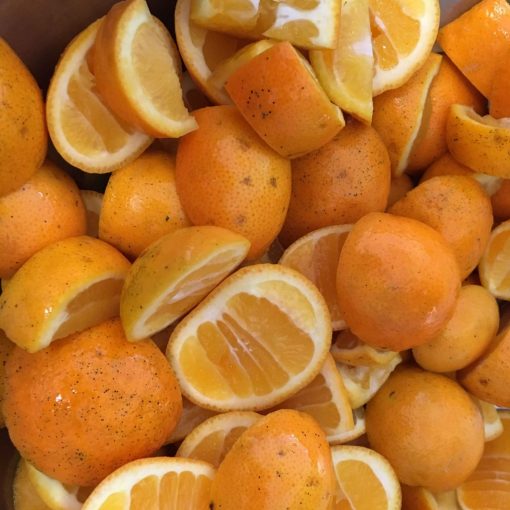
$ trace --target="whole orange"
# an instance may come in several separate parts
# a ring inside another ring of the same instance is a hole
[[[291,170],[289,160],[279,155],[263,142],[233,106],[215,106],[196,110],[194,114],[199,125],[199,129],[182,137],[178,146],[176,164],[176,179],[177,191],[185,211],[192,223],[196,225],[214,225],[227,228],[244,236],[252,243],[247,258],[254,259],[261,257],[280,231],[289,205],[291,185]]]
[[[373,448],[387,458],[394,468],[401,483],[428,488],[433,491],[442,491],[453,489],[467,478],[476,467],[484,449],[484,436],[482,416],[474,402],[458,383],[448,377],[408,366],[395,370],[367,406],[365,418],[368,440]]]
[[[348,326],[355,335],[372,346],[399,351],[421,344],[432,338],[442,329],[453,313],[460,285],[459,269],[452,251],[440,234],[427,225],[416,220],[384,213],[370,213],[356,223],[346,239],[341,252],[337,272],[337,291],[340,309]]]
[[[165,443],[181,415],[182,401],[178,383],[165,357],[153,342],[149,340],[131,343],[126,340],[119,319],[112,319],[85,331],[57,341],[39,352],[31,354],[17,347],[12,351],[6,366],[4,415],[11,439],[23,457],[44,473],[65,483],[92,487],[117,468],[129,461],[150,455]]]
[[[283,244],[287,245],[311,231],[326,226],[353,223],[369,212],[382,211],[386,208],[390,186],[391,170],[388,152],[381,138],[373,128],[351,119],[335,138],[321,148],[302,157],[292,160],[292,191],[289,208],[282,231],[279,237]]]
[[[44,161],[47,150],[47,134],[42,93],[29,70],[4,39],[0,37],[0,86],[2,106],[0,110],[0,124],[1,128],[0,139],[0,197],[17,189],[30,178]]]
[[[211,505],[215,510],[255,510],[284,509],[293,510],[304,509],[325,510],[331,508],[335,485],[335,477],[332,464],[331,452],[324,433],[318,424],[311,416],[295,410],[285,409],[270,413],[243,432],[227,454],[218,469],[212,486]]]

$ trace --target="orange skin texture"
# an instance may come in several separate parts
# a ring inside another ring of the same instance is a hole
[[[508,92],[508,83],[510,83],[510,67],[508,64],[510,57],[510,43],[509,45],[505,57],[499,62],[497,67],[489,96],[489,113],[492,117],[497,118],[510,117],[510,98]]]
[[[211,500],[215,510],[266,510],[278,508],[293,510],[304,508],[318,510],[329,509],[331,505],[336,483],[332,463],[330,449],[323,431],[315,420],[307,414],[293,410],[285,409],[270,413],[249,428],[239,437],[218,468],[212,487]]]
[[[99,222],[99,238],[113,245],[133,260],[149,245],[164,235],[178,228],[190,226],[190,222],[185,213],[177,193],[174,157],[162,151],[147,151],[133,162],[113,173],[108,182],[104,195]]]
[[[86,211],[78,187],[71,177],[48,160],[28,181],[15,191],[0,198],[0,246],[9,248],[0,251],[0,278],[10,278],[28,258],[45,246],[68,237],[83,235],[86,231]]]
[[[430,88],[427,107],[420,133],[413,147],[407,166],[407,172],[413,172],[421,170],[427,167],[435,160],[447,151],[446,134],[446,123],[450,105],[457,103],[472,106],[478,114],[483,114],[486,109],[486,103],[484,98],[451,62],[447,57],[443,57],[439,71]]]
[[[316,229],[327,226],[353,223],[369,212],[382,211],[386,208],[390,188],[391,170],[388,152],[378,133],[371,127],[350,119],[343,130],[330,142],[319,149],[299,158],[292,160],[292,193],[288,212],[279,238],[283,245],[287,246],[300,237]]]
[[[256,259],[263,255],[280,231],[287,212],[291,190],[291,169],[289,160],[280,156],[264,143],[245,121],[233,106],[216,106],[196,110],[194,114],[200,129],[181,137],[178,148],[176,163],[176,180],[177,190],[186,214],[194,225],[215,225],[229,229],[246,237],[251,243],[248,259]]]
[[[464,369],[458,372],[458,381],[471,393],[482,400],[489,402],[502,407],[510,407],[510,328],[507,326],[495,337],[482,356],[481,356],[473,363]]]
[[[430,165],[421,177],[420,182],[421,183],[433,177],[445,175],[456,175],[473,176],[474,172],[466,166],[458,162],[448,153],[446,153],[439,158]]]
[[[304,63],[300,55],[289,42],[281,42],[263,52],[235,71],[228,79],[225,88],[232,100],[248,123],[273,149],[283,156],[293,158],[319,148],[332,139],[345,124],[339,110],[329,99]]]
[[[466,278],[477,266],[488,242],[493,222],[492,208],[490,199],[481,186],[471,177],[455,175],[446,175],[432,178],[420,184],[390,208],[389,213],[413,218],[429,225],[441,233],[454,252],[460,269],[461,278]]]
[[[475,87],[486,97],[490,95],[494,78],[500,78],[496,74],[499,63],[505,61],[506,54],[509,46],[510,32],[510,7],[505,0],[483,0],[440,30],[438,36],[438,41],[446,54]]]
[[[492,205],[494,217],[501,221],[505,220],[510,219],[510,179],[504,179],[499,189],[491,198]]]
[[[427,225],[416,220],[383,213],[370,213],[357,222],[348,236],[341,251],[336,278],[339,306],[351,331],[363,341],[373,346],[397,351],[401,351],[424,343],[432,338],[442,329],[453,313],[460,285],[459,270],[453,253],[440,234]]]
[[[125,338],[119,319],[112,319],[85,331],[54,342],[49,347],[32,355],[17,347],[12,351],[6,366],[5,395],[3,411],[11,439],[23,457],[44,473],[65,483],[83,486],[94,486],[115,469],[132,460],[148,456],[162,446],[177,423],[182,411],[182,399],[177,381],[165,357],[150,339],[130,344]]]
[[[4,378],[5,366],[8,358],[15,345],[8,339],[4,333],[0,329],[0,428],[5,426],[3,415],[2,408],[4,389]]]
[[[47,134],[43,100],[41,92],[33,76],[9,45],[0,36],[0,100],[2,104],[0,111],[0,125],[2,126],[0,140],[0,197],[17,189],[33,175],[44,161],[47,149]]]
[[[395,370],[367,406],[365,415],[368,440],[373,448],[387,458],[393,467],[401,483],[414,486],[421,486],[437,492],[452,489],[464,481],[475,469],[483,453],[484,442],[483,419],[475,403],[459,384],[447,377],[410,366],[404,366]]]

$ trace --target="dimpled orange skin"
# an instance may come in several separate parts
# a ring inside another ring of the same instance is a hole
[[[52,243],[66,238],[86,234],[86,211],[78,187],[69,175],[48,160],[32,177],[17,190],[0,198],[0,246],[9,248],[0,251],[0,278],[10,278],[29,257],[42,248]]]
[[[214,225],[226,228],[245,236],[252,244],[247,258],[253,260],[262,256],[280,231],[288,208],[291,189],[291,172],[290,161],[275,152],[260,139],[233,106],[214,106],[193,111],[200,129],[181,137],[178,147],[176,162],[176,179],[177,191],[185,211],[192,223],[196,225]]]
[[[0,36],[0,101],[2,105],[0,109],[0,196],[14,191],[29,179],[44,161],[47,149],[47,134],[42,94],[33,76],[9,45]]]
[[[219,467],[212,485],[211,506],[215,510],[263,510],[284,509],[291,510],[306,509],[323,510],[330,508],[336,484],[332,463],[330,449],[324,433],[316,421],[307,414],[294,410],[287,409],[269,413],[244,432],[234,444]]]
[[[454,252],[459,266],[462,279],[466,278],[475,268],[478,264],[487,244],[491,231],[493,220],[491,200],[480,184],[470,177],[457,175],[445,175],[435,177],[427,180],[412,190],[389,209],[389,213],[413,218],[429,225],[441,233]]]
[[[119,319],[113,319],[85,331],[54,342],[49,347],[32,355],[17,347],[12,351],[6,366],[5,394],[3,411],[11,439],[23,457],[44,473],[65,483],[83,486],[94,486],[115,469],[129,461],[148,456],[164,444],[177,423],[182,411],[182,399],[177,381],[165,357],[152,341],[127,342]]]
[[[116,171],[111,176],[105,190],[99,221],[99,238],[113,245],[130,258],[135,258],[149,245],[164,235],[178,228],[189,226],[190,222],[186,216],[176,190],[175,161],[174,157],[160,150],[150,150],[138,157],[135,161]]]
[[[475,469],[483,453],[484,441],[483,420],[477,406],[459,384],[447,377],[410,366],[404,366],[393,372],[385,383],[367,405],[365,418],[368,440],[373,448],[387,458],[395,470],[400,482],[408,485],[425,487],[433,491],[443,491],[453,489],[466,479]]]
[[[383,213],[370,213],[357,222],[348,236],[341,251],[337,273],[337,292],[340,308],[351,331],[362,340],[372,346],[399,351],[422,344],[434,337],[444,326],[453,313],[460,286],[460,278],[458,266],[452,251],[440,234],[430,227],[416,220]]]
[[[390,188],[391,170],[388,152],[380,137],[374,129],[354,120],[348,120],[344,129],[330,142],[321,148],[302,157],[292,160],[292,193],[288,212],[279,239],[286,246],[310,231],[326,226],[353,223],[369,212],[382,211],[386,208]]]

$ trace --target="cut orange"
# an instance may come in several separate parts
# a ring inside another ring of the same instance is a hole
[[[510,120],[506,118],[500,119],[495,119],[489,115],[483,116],[478,115],[471,107],[456,104],[451,106],[447,122],[447,142],[449,151],[457,161],[475,171],[504,178],[510,178]]]
[[[316,285],[327,302],[331,317],[333,330],[345,329],[346,325],[338,306],[335,281],[339,255],[344,242],[353,225],[336,225],[315,230],[298,239],[285,250],[279,262],[300,272]]]
[[[406,484],[401,484],[402,498],[402,510],[440,510],[438,507],[437,502],[432,492],[423,487],[404,485]]]
[[[351,446],[344,445],[332,447],[331,451],[337,483],[334,508],[340,510],[346,508],[361,509],[401,510],[402,498],[400,484],[394,471],[390,464],[383,456],[371,449],[359,446]]]
[[[206,420],[196,427],[184,440],[177,451],[175,456],[201,460],[208,462],[217,468],[239,436],[248,428],[257,422],[263,416],[257,413],[249,411],[235,411],[216,415]]]
[[[510,253],[510,220],[506,220],[493,230],[490,237],[484,253],[480,261],[479,268],[479,273],[482,284],[494,296],[501,299],[510,300],[510,275],[509,271]]]
[[[340,29],[335,48],[331,50],[311,50],[309,56],[314,70],[321,84],[331,100],[342,109],[365,123],[370,124],[372,119],[373,106],[372,97],[372,85],[374,70],[374,62],[369,11],[369,0],[343,0],[340,17]]]
[[[507,86],[510,81],[510,67],[508,64],[510,57],[510,42],[508,45],[508,49],[504,57],[497,64],[490,92],[488,97],[489,103],[489,113],[492,117],[497,118],[510,117],[510,100]]]
[[[298,272],[281,265],[259,264],[242,268],[226,279],[203,301],[180,322],[170,337],[167,354],[181,385],[183,394],[198,405],[215,410],[255,410],[266,409],[278,404],[310,383],[320,371],[328,352],[331,339],[331,324],[326,304],[316,287]]]
[[[85,206],[87,219],[87,234],[91,237],[98,237],[99,223],[99,219],[103,198],[103,193],[91,190],[80,190],[81,197]]]
[[[320,424],[325,433],[330,444],[338,444],[344,442],[346,435],[352,433],[355,425],[352,409],[349,402],[349,398],[343,382],[332,358],[329,354],[320,372],[310,384],[274,408],[270,411],[288,408],[308,413]]]
[[[99,240],[84,235],[65,239],[50,245],[37,252],[16,272],[3,292],[0,299],[0,327],[13,342],[30,352],[35,352],[48,346],[52,341],[93,326],[118,315],[121,288],[130,265],[123,255],[109,245]]]
[[[249,241],[242,236],[223,228],[214,226],[201,226],[177,229],[162,237],[149,246],[135,261],[127,275],[121,296],[120,307],[120,315],[127,339],[134,341],[144,339],[162,330],[186,313],[200,301],[222,280],[239,265],[246,256],[250,247]]]
[[[133,510],[141,508],[165,508],[165,510],[181,510],[188,509],[205,510],[209,509],[211,486],[215,471],[212,465],[202,461],[173,457],[156,457],[133,461],[123,466],[104,479],[93,491],[84,503],[82,510],[97,510],[118,509]]]
[[[129,0],[114,5],[106,16],[97,33],[92,56],[94,74],[96,78],[97,89],[113,111],[127,123],[155,137],[179,137],[197,128],[197,124],[184,105],[181,88],[178,64],[172,50],[174,44],[170,34],[164,25],[154,19],[150,12],[145,0]]]
[[[13,500],[14,510],[53,510],[42,500],[37,491],[32,484],[28,475],[26,463],[21,459],[18,463],[14,477],[12,488],[13,492]]]
[[[184,397],[183,398],[183,411],[180,419],[167,441],[169,443],[176,443],[181,441],[199,425],[207,419],[217,414],[213,411],[199,407]]]
[[[100,19],[88,27],[71,41],[65,50],[55,70],[49,86],[46,107],[46,116],[50,137],[57,150],[66,161],[84,171],[92,173],[105,173],[110,172],[133,160],[150,145],[153,138],[127,125],[111,112],[97,92],[95,79],[89,66],[88,57],[103,19]]]
[[[418,136],[423,119],[427,98],[434,78],[438,74],[442,58],[439,54],[432,53],[421,68],[402,86],[396,89],[388,91],[374,98],[374,111],[372,124],[383,140],[388,150],[392,166],[392,171],[395,176],[401,175],[406,169],[413,146]]]
[[[503,432],[503,423],[497,408],[495,405],[476,398],[474,400],[478,406],[482,415],[484,423],[484,431],[485,441],[491,441],[500,436]]]

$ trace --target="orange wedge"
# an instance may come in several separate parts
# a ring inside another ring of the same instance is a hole
[[[86,329],[118,315],[121,288],[130,265],[123,255],[109,245],[99,240],[85,236],[80,236],[66,239],[52,244],[40,250],[23,265],[10,280],[0,299],[0,327],[13,342],[30,352],[35,352],[48,346],[52,341]]]
[[[503,423],[497,408],[495,405],[473,397],[474,401],[478,406],[482,415],[484,424],[484,431],[485,441],[491,441],[500,436],[503,432]]]
[[[200,301],[222,280],[239,265],[246,256],[250,247],[249,241],[242,236],[223,228],[214,226],[200,226],[177,229],[154,242],[137,258],[127,275],[121,296],[120,307],[120,315],[127,338],[132,341],[144,339],[162,330],[186,313]]]
[[[488,115],[481,117],[470,107],[456,104],[451,106],[447,122],[447,129],[446,133],[448,148],[452,156],[460,163],[477,172],[504,178],[510,178],[510,120],[506,118],[496,119]]]
[[[105,478],[92,492],[83,505],[82,510],[99,510],[116,509],[133,510],[143,508],[165,508],[165,510],[201,509],[205,510],[209,508],[211,486],[215,471],[211,465],[202,461],[173,457],[156,457],[133,461],[124,465]]]
[[[257,413],[249,411],[233,411],[214,416],[206,420],[196,427],[184,440],[177,451],[175,456],[201,460],[211,463],[216,468],[218,467],[234,443],[245,430],[257,422],[263,416]]]
[[[320,371],[328,352],[331,336],[331,324],[326,304],[316,287],[298,272],[281,265],[259,264],[242,268],[226,279],[179,323],[171,335],[167,349],[167,355],[179,380],[183,394],[192,401],[203,407],[221,411],[266,409],[278,404],[310,383]]]
[[[354,431],[354,418],[348,395],[332,356],[328,355],[320,372],[310,384],[271,410],[284,409],[293,409],[310,414],[319,424],[324,431],[330,444],[337,444],[345,442],[345,436]]]
[[[400,485],[396,475],[390,464],[383,456],[371,449],[359,446],[351,446],[343,445],[332,447],[331,451],[334,469],[336,475],[337,485],[334,508],[340,510],[346,508],[361,509],[401,510],[402,497]]]
[[[86,172],[93,173],[105,173],[110,172],[133,160],[149,146],[152,140],[149,136],[125,124],[113,113],[98,94],[96,87],[96,80],[90,69],[88,59],[102,20],[92,24],[72,40],[64,51],[51,80],[48,91],[46,107],[46,116],[50,137],[57,150],[66,161]]]
[[[331,100],[342,109],[367,124],[371,123],[373,110],[372,95],[372,86],[374,67],[369,10],[369,0],[343,0],[340,18],[340,28],[335,48],[331,50],[313,50],[309,52],[310,61],[321,84]]]
[[[298,239],[285,250],[279,262],[300,272],[316,285],[327,302],[331,317],[333,330],[345,329],[346,325],[338,306],[335,281],[339,255],[344,242],[353,225],[336,225],[315,230]]]
[[[213,411],[199,407],[184,397],[183,398],[183,409],[181,417],[175,428],[168,439],[166,443],[176,443],[181,441],[199,425],[207,419],[217,414]]]
[[[155,137],[179,137],[197,128],[197,124],[184,105],[180,83],[179,69],[172,51],[173,41],[170,34],[162,23],[157,22],[152,16],[145,0],[130,0],[115,4],[106,16],[97,34],[92,55],[93,65],[98,90],[112,110],[127,123]]]

